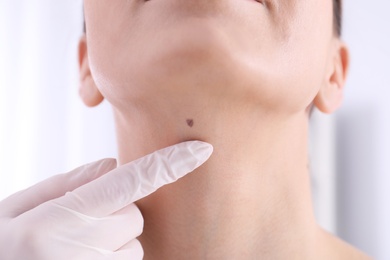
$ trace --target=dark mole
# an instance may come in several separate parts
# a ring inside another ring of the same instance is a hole
[[[186,121],[188,126],[191,127],[193,127],[194,123],[193,119],[187,119]]]

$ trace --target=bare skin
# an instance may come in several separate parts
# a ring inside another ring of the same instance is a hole
[[[125,0],[107,1],[84,0],[87,34],[80,40],[79,51],[81,74],[80,95],[88,106],[96,106],[105,98],[112,104],[116,125],[120,165],[161,148],[188,140],[202,140],[214,145],[214,154],[203,166],[174,184],[164,187],[148,197],[137,202],[145,220],[144,233],[139,237],[145,252],[145,259],[369,259],[369,257],[321,229],[314,219],[307,165],[308,112],[313,104],[324,113],[331,113],[340,106],[349,61],[347,48],[333,32],[332,0],[292,0],[288,1],[218,0],[181,1],[173,0],[129,1]]]

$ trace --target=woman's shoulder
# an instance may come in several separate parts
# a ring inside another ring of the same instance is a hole
[[[345,259],[358,260],[372,260],[374,259],[363,252],[344,241],[337,237],[322,229],[321,230],[322,243],[321,247],[323,248],[323,254],[320,256],[325,256],[324,259],[345,260]]]

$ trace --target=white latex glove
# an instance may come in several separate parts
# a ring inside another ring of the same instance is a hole
[[[105,159],[82,166],[66,174],[57,175],[23,191],[17,193],[0,202],[0,260],[39,260],[116,259],[143,259],[143,253],[142,246],[136,238],[143,232],[143,217],[134,202],[152,193],[161,186],[175,181],[204,163],[212,153],[212,146],[206,143],[198,141],[191,141],[182,143],[163,149],[130,163],[116,168],[116,161],[112,159]]]

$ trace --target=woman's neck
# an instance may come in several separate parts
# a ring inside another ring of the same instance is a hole
[[[145,252],[145,259],[305,259],[310,253],[316,232],[316,225],[312,207],[307,155],[307,117],[304,113],[286,118],[281,117],[277,120],[264,115],[245,113],[245,117],[230,114],[225,117],[221,116],[211,120],[209,115],[200,116],[196,118],[176,117],[174,121],[170,116],[153,116],[153,112],[139,111],[131,116],[115,111],[119,151],[119,164],[126,163],[156,150],[184,141],[199,140],[211,143],[214,147],[214,152],[209,160],[199,168],[175,183],[164,187],[148,197],[137,202],[144,217],[144,233],[139,237]]]

